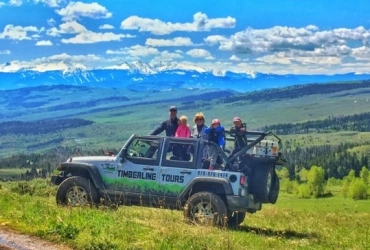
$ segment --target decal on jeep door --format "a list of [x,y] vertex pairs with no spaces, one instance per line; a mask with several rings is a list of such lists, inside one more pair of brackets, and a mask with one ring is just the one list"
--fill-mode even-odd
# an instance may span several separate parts
[[[180,193],[184,188],[184,186],[177,184],[160,184],[156,181],[150,181],[143,179],[130,179],[129,177],[111,178],[103,176],[103,181],[107,186],[108,189],[123,189],[141,192],[159,193],[161,194],[166,193],[176,195]],[[179,175],[176,179],[181,179]],[[166,178],[165,176],[160,178]]]

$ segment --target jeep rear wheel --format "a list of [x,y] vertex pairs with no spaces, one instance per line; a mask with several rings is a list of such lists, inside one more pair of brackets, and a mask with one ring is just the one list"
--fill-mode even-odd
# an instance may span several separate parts
[[269,194],[269,203],[274,204],[276,203],[278,198],[280,186],[279,179],[276,173],[274,171],[273,182],[272,188]]
[[246,216],[246,213],[244,212],[233,212],[232,214],[228,216],[228,223],[229,227],[234,228],[238,227],[244,220]]
[[56,196],[56,201],[58,205],[81,206],[93,204],[98,203],[99,197],[96,189],[89,180],[83,177],[78,176],[74,176],[66,179],[59,185]]
[[201,225],[210,225],[223,226],[225,219],[227,215],[227,210],[226,206],[224,202],[218,195],[208,192],[200,192],[193,195],[187,200],[184,211],[185,218],[186,218],[195,223]]
[[252,188],[251,192],[254,196],[256,202],[266,203],[269,202],[269,195],[273,187],[273,183],[274,169],[271,167],[261,166],[259,167],[255,167],[252,180]]

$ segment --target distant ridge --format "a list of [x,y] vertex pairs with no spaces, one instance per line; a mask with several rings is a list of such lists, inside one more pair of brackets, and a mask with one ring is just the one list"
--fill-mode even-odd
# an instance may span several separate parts
[[304,75],[290,74],[284,75],[263,73],[246,71],[242,72],[234,72],[217,69],[208,70],[198,66],[184,63],[164,62],[149,63],[140,61],[132,62],[127,62],[101,69],[89,69],[83,65],[79,64],[70,64],[62,61],[62,62],[45,65],[37,65],[30,67],[23,67],[10,63],[6,63],[0,66],[0,89],[14,89],[23,87],[27,87],[47,85],[57,85],[61,84],[93,87],[118,88],[136,90],[168,90],[176,88],[229,89],[244,92],[312,83],[321,83],[364,80],[370,79],[370,74],[361,74],[353,73],[330,75]]

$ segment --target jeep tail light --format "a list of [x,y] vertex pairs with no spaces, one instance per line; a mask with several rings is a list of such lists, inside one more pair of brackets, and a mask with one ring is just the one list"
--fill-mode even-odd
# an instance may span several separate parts
[[242,175],[240,177],[240,185],[242,185],[243,186],[246,182],[246,176]]
[[275,146],[273,146],[272,149],[272,153],[273,155],[277,155],[278,148]]

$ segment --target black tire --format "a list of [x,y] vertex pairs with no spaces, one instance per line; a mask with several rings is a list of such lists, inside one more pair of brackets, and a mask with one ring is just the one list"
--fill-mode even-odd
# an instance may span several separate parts
[[269,203],[274,204],[277,202],[278,197],[279,193],[280,185],[279,179],[276,173],[274,171],[273,182],[272,188],[269,195]]
[[184,210],[184,214],[185,218],[197,224],[202,225],[220,226],[224,226],[227,216],[227,209],[224,201],[218,195],[208,192],[200,192],[193,195],[187,200]]
[[66,179],[59,185],[56,196],[56,201],[58,205],[81,206],[88,205],[97,204],[99,200],[99,197],[95,187],[91,182],[91,181],[83,177],[78,176],[74,176]]
[[269,202],[269,198],[270,192],[272,189],[273,180],[274,172],[274,168],[266,166],[256,166],[253,171],[252,183],[251,188],[251,192],[253,195],[256,202],[267,203]]
[[233,212],[232,214],[228,216],[228,226],[231,228],[237,228],[244,220],[246,216],[246,213],[244,212]]

